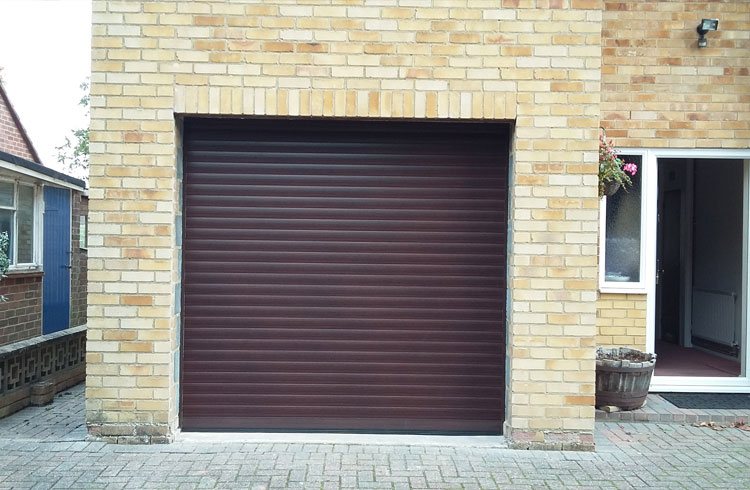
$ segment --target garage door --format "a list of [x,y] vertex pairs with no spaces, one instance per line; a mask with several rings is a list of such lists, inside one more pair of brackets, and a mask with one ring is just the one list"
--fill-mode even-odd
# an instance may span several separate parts
[[369,121],[195,119],[184,122],[184,195],[182,388],[181,421],[183,430],[322,430],[499,434],[504,417],[504,336],[506,257],[508,128],[503,125]]

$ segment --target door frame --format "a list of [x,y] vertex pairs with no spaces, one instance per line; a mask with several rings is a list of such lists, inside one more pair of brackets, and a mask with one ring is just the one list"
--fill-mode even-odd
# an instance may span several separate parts
[[[659,282],[663,282],[664,262],[664,253],[665,245],[663,228],[665,221],[666,194],[677,192],[679,199],[679,225],[680,247],[677,255],[681,257],[685,250],[691,248],[692,240],[686,238],[683,232],[688,230],[692,231],[689,226],[685,231],[682,224],[691,222],[685,215],[685,207],[683,203],[693,198],[681,189],[677,190],[672,189],[660,193],[657,203],[657,225],[656,240],[657,244],[656,259],[656,268],[660,281],[655,281],[655,336],[660,337],[664,335],[663,328],[663,319],[664,315],[663,304],[664,289],[659,287]],[[684,327],[690,323],[690,309],[681,303],[679,299],[681,293],[685,294],[686,303],[690,303],[690,292],[685,288],[681,291],[678,286],[677,317],[685,320],[682,326],[678,323],[676,344],[689,347],[689,340],[688,329]],[[678,283],[681,287],[692,282],[683,277],[682,267],[678,272]],[[658,220],[659,212],[662,216],[661,225]],[[686,254],[689,263],[691,251]],[[660,254],[663,262],[659,263]],[[687,270],[692,269],[689,264]],[[662,195],[665,200],[661,201]]]
[[740,296],[742,303],[742,318],[741,359],[742,367],[741,376],[735,377],[653,376],[650,388],[651,392],[750,392],[750,355],[748,329],[750,317],[750,268],[748,264],[748,254],[750,250],[750,150],[738,149],[619,149],[622,153],[643,155],[643,172],[653,178],[645,179],[642,213],[645,217],[646,227],[641,237],[646,243],[646,253],[644,257],[646,274],[647,311],[646,350],[654,353],[656,324],[656,270],[657,246],[656,242],[658,203],[658,158],[715,159],[736,159],[743,160],[743,238],[742,253],[744,258],[742,266],[742,290]]

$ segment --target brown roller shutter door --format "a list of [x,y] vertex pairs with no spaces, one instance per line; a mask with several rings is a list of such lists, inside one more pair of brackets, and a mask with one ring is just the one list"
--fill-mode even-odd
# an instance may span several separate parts
[[305,430],[499,434],[504,418],[508,127],[502,124],[286,119],[242,120],[188,119],[184,129],[183,325],[181,381],[181,422],[184,430]]

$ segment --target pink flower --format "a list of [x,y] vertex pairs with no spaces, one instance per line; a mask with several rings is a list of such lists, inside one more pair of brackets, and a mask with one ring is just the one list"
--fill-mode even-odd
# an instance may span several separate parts
[[637,165],[633,163],[627,163],[623,166],[623,170],[633,176],[637,173]]

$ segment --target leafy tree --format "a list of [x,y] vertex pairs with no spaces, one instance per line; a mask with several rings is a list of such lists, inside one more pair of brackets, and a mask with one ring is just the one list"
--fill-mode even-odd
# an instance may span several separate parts
[[[65,143],[55,149],[58,151],[57,160],[67,172],[77,175],[82,175],[85,181],[88,177],[89,159],[89,128],[82,128],[71,131],[71,135],[65,137]],[[89,83],[88,79],[80,84],[80,88],[84,93],[78,103],[81,107],[85,108],[87,118],[89,114],[90,97],[89,90]]]

